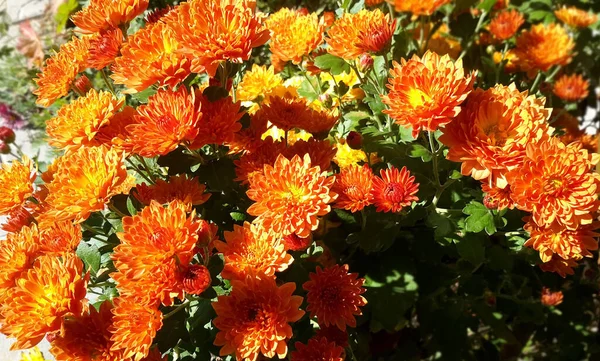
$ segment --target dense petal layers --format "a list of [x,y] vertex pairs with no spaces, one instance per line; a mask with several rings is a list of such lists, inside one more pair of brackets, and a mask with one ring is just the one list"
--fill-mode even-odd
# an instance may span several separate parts
[[76,26],[80,28],[81,32],[86,33],[95,33],[112,28],[118,28],[122,24],[126,24],[145,11],[148,6],[149,0],[121,0],[117,1],[109,0],[91,0],[88,5],[73,15],[71,19]]
[[352,212],[358,212],[373,202],[373,195],[371,191],[373,186],[373,174],[371,168],[366,164],[362,166],[355,165],[347,167],[341,170],[339,175],[335,176],[337,177],[332,190],[339,195],[334,205],[334,207],[348,210]]
[[271,36],[269,45],[272,53],[282,61],[286,62],[291,61],[295,64],[299,64],[302,60],[320,45],[323,41],[323,35],[325,28],[325,24],[320,20],[316,13],[308,14],[286,8],[282,8],[267,19],[265,23],[270,32]]
[[415,178],[405,166],[399,170],[394,167],[387,169],[380,170],[380,177],[374,177],[372,181],[373,183],[372,190],[373,202],[376,207],[378,212],[400,212],[403,208],[411,205],[413,201],[418,201],[416,194],[418,191],[419,183],[415,183]]
[[36,172],[32,161],[27,156],[23,156],[22,161],[15,160],[10,164],[2,163],[0,170],[0,215],[6,215],[15,210],[19,209],[34,192],[34,181],[36,177]]
[[531,70],[548,71],[552,66],[559,65],[566,65],[571,61],[572,51],[575,45],[574,42],[564,28],[557,24],[553,23],[548,25],[540,24],[533,25],[529,30],[523,31],[517,39],[517,54],[521,62],[521,68],[527,71]]

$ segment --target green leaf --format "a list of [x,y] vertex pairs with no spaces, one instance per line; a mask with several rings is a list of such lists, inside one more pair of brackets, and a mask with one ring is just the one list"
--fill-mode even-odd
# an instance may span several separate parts
[[131,216],[136,215],[137,213],[137,208],[139,204],[139,202],[133,197],[135,196],[130,195],[127,199],[127,204],[126,202],[127,210]]
[[412,144],[410,147],[409,152],[409,156],[413,158],[420,158],[424,161],[422,162],[427,162],[431,161],[432,157],[430,150],[420,144]]
[[323,70],[330,71],[334,75],[340,74],[344,72],[349,73],[350,67],[348,63],[343,59],[330,54],[325,54],[319,56],[315,58],[314,64],[319,68]]
[[298,90],[298,94],[305,98],[310,102],[314,101],[318,98],[318,94],[314,92],[316,91],[314,90],[318,88],[318,84],[311,82],[310,83],[308,79],[304,79],[304,80],[301,84],[300,88]]
[[486,233],[490,235],[494,234],[496,231],[496,226],[494,221],[494,217],[491,211],[482,204],[476,201],[472,201],[463,209],[463,213],[470,216],[465,219],[465,231],[470,232],[477,233],[482,231],[485,229]]
[[95,245],[82,242],[78,247],[76,251],[77,256],[83,261],[87,269],[95,276],[100,268],[101,255],[98,248]]
[[486,12],[486,13],[490,12],[490,11],[497,1],[498,0],[485,0],[479,4],[478,9],[479,9]]
[[55,17],[55,21],[57,25],[56,28],[56,33],[60,33],[64,30],[69,19],[71,14],[75,12],[79,8],[79,4],[77,0],[69,0],[62,3],[58,8]]
[[457,250],[460,256],[472,264],[476,266],[480,264],[484,261],[485,253],[485,247],[483,243],[483,239],[475,235],[468,234],[456,244]]
[[152,87],[151,87],[139,92],[135,93],[131,95],[132,99],[136,100],[139,103],[146,103],[148,102],[148,98],[156,93],[156,89]]
[[245,221],[247,217],[245,213],[239,212],[230,212],[230,214],[233,220],[237,222],[241,222]]

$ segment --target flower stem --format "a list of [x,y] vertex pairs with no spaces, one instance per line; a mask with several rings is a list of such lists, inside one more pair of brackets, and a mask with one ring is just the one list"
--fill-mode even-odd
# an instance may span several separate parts
[[165,320],[169,318],[178,312],[182,309],[187,307],[190,303],[190,301],[188,300],[181,304],[176,307],[176,308],[165,315],[163,316],[163,320]]
[[116,94],[114,87],[112,83],[109,79],[104,69],[103,69],[99,71],[105,83],[113,95],[117,95]]

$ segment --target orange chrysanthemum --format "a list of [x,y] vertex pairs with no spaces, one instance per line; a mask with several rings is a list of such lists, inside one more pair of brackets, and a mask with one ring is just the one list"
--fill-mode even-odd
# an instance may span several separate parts
[[89,57],[87,62],[89,67],[100,70],[111,64],[120,53],[120,49],[123,42],[123,36],[122,31],[118,28],[114,29],[110,29],[99,34],[90,41]]
[[200,102],[193,91],[188,92],[187,87],[183,86],[174,91],[170,90],[160,90],[149,98],[147,104],[138,107],[135,117],[135,122],[126,128],[129,134],[132,151],[144,157],[153,157],[159,155],[165,155],[174,150],[181,144],[191,144],[198,135],[198,126],[202,117]]
[[21,206],[12,210],[7,214],[7,218],[0,227],[0,228],[6,232],[11,233],[17,232],[23,228],[32,224],[35,220],[31,212],[26,208]]
[[47,107],[51,105],[58,99],[68,94],[77,75],[86,68],[90,43],[89,37],[80,38],[74,37],[71,41],[61,46],[59,51],[47,60],[42,72],[37,74],[38,78],[34,79],[38,87],[33,93],[38,96],[36,104]]
[[112,257],[115,267],[118,271],[113,277],[117,283],[121,295],[132,296],[141,294],[149,296],[152,300],[157,299],[166,305],[172,305],[174,297],[183,298],[182,277],[186,267],[191,261],[195,253],[195,247],[198,240],[199,222],[195,220],[195,211],[188,218],[186,205],[178,201],[171,202],[166,208],[154,201],[135,216],[123,218],[123,232],[118,234],[121,244],[115,247]]
[[173,88],[182,82],[190,73],[190,60],[183,54],[176,51],[181,45],[175,38],[174,31],[162,22],[158,22],[146,26],[129,37],[121,49],[121,56],[116,58],[112,67],[113,73],[110,77],[118,84],[123,84],[127,88],[123,93],[136,93],[144,90],[156,83],[160,86]]
[[366,291],[362,286],[365,280],[358,277],[358,273],[348,273],[349,268],[348,265],[341,266],[337,265],[323,269],[317,267],[315,273],[309,273],[310,280],[304,283],[303,289],[307,291],[307,300],[308,304],[307,311],[309,311],[312,317],[317,317],[319,324],[327,326],[332,325],[336,325],[340,330],[345,330],[346,326],[355,327],[356,323],[355,315],[362,315],[361,307],[367,304],[367,300],[361,295]]
[[199,73],[205,71],[212,77],[216,72],[220,62],[225,61],[240,63],[249,59],[253,48],[263,45],[269,38],[269,32],[262,24],[262,17],[256,14],[256,4],[254,0],[192,0],[181,4],[162,19],[174,30],[175,37],[180,43],[180,50],[189,55],[192,60],[191,71]]
[[313,243],[313,239],[312,235],[303,238],[298,236],[295,234],[291,234],[282,238],[282,242],[286,251],[290,250],[293,251],[301,251],[306,249]]
[[60,109],[55,117],[47,121],[47,125],[46,130],[49,137],[49,144],[56,147],[69,151],[73,151],[85,146],[94,146],[101,145],[94,139],[102,127],[108,125],[111,119],[119,110],[122,106],[125,100],[124,98],[117,99],[110,92],[102,91],[98,92],[91,88],[86,95],[75,100],[65,105]]
[[532,213],[532,219],[539,227],[550,227],[554,222],[570,230],[575,230],[581,226],[591,224],[594,216],[590,213],[598,210],[598,197],[600,177],[597,173],[589,173],[600,157],[596,154],[589,155],[587,151],[581,149],[577,144],[565,145],[555,138],[537,144],[533,143],[527,145],[525,156],[522,165],[510,172],[507,177],[511,186],[512,198],[519,209],[527,211]]
[[573,143],[579,144],[582,149],[586,149],[590,153],[599,153],[598,143],[599,145],[599,135],[589,134],[582,132],[577,133],[568,133],[559,137],[562,142],[567,145]]
[[523,245],[532,248],[538,251],[543,262],[549,262],[555,254],[566,260],[572,259],[579,260],[585,257],[592,257],[591,251],[598,250],[598,241],[597,239],[600,235],[593,230],[598,229],[598,224],[582,226],[574,230],[569,230],[558,226],[540,227],[532,221],[525,224],[524,228],[530,235],[530,239]]
[[273,89],[283,84],[283,79],[277,74],[275,74],[273,65],[269,67],[253,64],[251,70],[244,73],[242,80],[237,87],[236,94],[238,101],[253,101],[259,97],[262,99],[267,97]]
[[496,210],[513,209],[514,207],[514,202],[512,202],[510,185],[508,185],[504,188],[501,188],[494,185],[490,186],[488,181],[487,182],[482,183],[482,190],[485,194],[483,199],[483,203],[487,208]]
[[114,28],[119,28],[121,24],[126,24],[145,11],[148,6],[149,0],[121,0],[117,1],[109,0],[91,0],[88,6],[74,14],[71,18],[74,24],[81,29],[82,33],[95,33]]
[[516,10],[512,10],[502,11],[495,16],[490,23],[489,28],[490,33],[498,40],[505,40],[509,39],[515,35],[518,30],[524,22],[524,18],[522,14]]
[[240,182],[243,184],[247,184],[252,177],[257,174],[262,173],[265,165],[273,165],[278,155],[283,153],[286,148],[284,142],[274,142],[272,137],[268,137],[252,152],[244,155],[238,160],[233,160],[236,167],[235,171],[237,177],[235,180]]
[[195,264],[188,267],[182,277],[183,277],[182,284],[184,292],[188,294],[199,295],[211,286],[211,278],[210,271],[203,265],[199,265]]
[[20,208],[25,203],[27,199],[33,195],[34,189],[33,183],[36,177],[36,172],[32,161],[27,156],[23,156],[22,161],[14,160],[11,164],[2,163],[0,170],[0,215],[6,215]]
[[303,158],[306,153],[310,156],[312,166],[319,166],[322,171],[330,170],[332,160],[336,154],[336,148],[327,140],[316,140],[311,138],[307,141],[301,139],[297,141],[291,146],[287,147],[282,153],[286,158],[290,159],[297,155]]
[[29,227],[23,227],[19,232],[8,234],[7,239],[0,243],[0,300],[0,304],[4,303],[4,299],[8,296],[9,290],[15,286],[16,280],[22,276],[31,267],[39,253],[39,236],[36,225]]
[[154,302],[150,302],[146,299],[135,299],[124,297],[118,297],[114,302],[112,324],[109,328],[112,344],[111,351],[122,351],[124,359],[132,358],[134,361],[138,361],[149,355],[152,342],[157,332],[162,326],[163,315],[158,308],[158,303]]
[[42,256],[38,258],[32,268],[16,281],[15,287],[11,289],[5,301],[0,307],[0,311],[3,321],[0,331],[8,336],[18,339],[11,348],[16,349],[31,348],[41,341],[46,333],[61,330],[64,316],[79,316],[87,307],[85,299],[88,274],[82,277],[83,265],[82,261],[74,255],[67,254],[60,258],[49,256]]
[[149,185],[143,183],[136,186],[135,191],[132,192],[136,198],[143,204],[148,205],[154,200],[160,204],[165,204],[175,200],[178,200],[187,206],[188,210],[193,206],[204,204],[210,198],[211,194],[205,192],[206,186],[200,182],[198,177],[190,178],[185,175],[179,175],[175,176],[171,176],[168,181],[158,179],[155,184]]
[[323,337],[319,338],[311,338],[306,345],[299,342],[295,343],[296,351],[291,353],[291,361],[313,361],[317,360],[322,361],[344,361],[343,355],[344,349],[332,342],[329,342],[326,338]]
[[250,199],[256,202],[248,208],[248,213],[257,217],[254,222],[260,225],[263,229],[273,231],[276,235],[285,236],[292,234],[296,234],[301,237],[308,237],[318,226],[319,221],[317,217],[326,215],[331,209],[330,204],[337,198],[337,194],[330,190],[334,182],[334,178],[330,177],[317,166],[312,168],[310,157],[306,154],[303,159],[296,155],[290,160],[281,155],[279,155],[273,166],[265,165],[262,173],[257,174],[249,179],[250,187],[247,194]]
[[402,59],[401,64],[394,63],[394,68],[390,71],[391,77],[388,84],[389,94],[382,97],[383,102],[390,107],[382,112],[388,114],[399,124],[403,126],[412,126],[415,138],[421,130],[433,131],[448,123],[461,112],[460,106],[472,90],[475,77],[474,72],[466,76],[460,59],[454,63],[448,55],[441,57],[435,53],[427,51],[421,59],[415,55],[409,60]]
[[557,96],[563,100],[572,102],[579,101],[585,99],[588,95],[589,82],[582,77],[584,76],[577,74],[571,75],[564,75],[557,79],[553,87],[553,93]]
[[372,191],[373,199],[373,203],[376,207],[377,212],[400,212],[403,208],[411,205],[413,201],[418,201],[416,194],[418,191],[419,183],[415,183],[415,177],[404,167],[400,170],[394,167],[387,169],[382,169],[380,172],[381,177],[373,177],[373,186]]
[[562,291],[552,292],[549,288],[543,287],[542,290],[541,298],[540,299],[541,303],[545,306],[556,306],[562,303],[563,299],[563,295]]
[[425,15],[431,15],[438,9],[442,6],[450,2],[452,0],[388,0],[393,4],[396,11],[401,12],[409,12],[416,16]]
[[58,257],[62,256],[66,253],[74,253],[82,239],[82,235],[81,226],[73,224],[72,222],[66,221],[53,223],[49,228],[42,229],[40,233],[40,241],[39,248],[42,253]]
[[440,141],[449,147],[448,159],[457,162],[462,162],[461,171],[463,175],[469,175],[478,180],[488,180],[489,185],[503,188],[507,185],[506,172],[521,166],[526,145],[548,137],[550,130],[546,122],[550,115],[550,109],[544,108],[544,100],[531,96],[526,92],[519,92],[514,84],[508,86],[498,85],[487,90],[476,89],[469,97],[464,108],[454,120],[444,128]]
[[548,71],[553,65],[567,65],[571,60],[571,54],[575,44],[564,28],[557,24],[553,23],[548,25],[540,24],[533,25],[531,28],[523,32],[517,39],[517,46],[516,51],[521,63],[521,68],[527,71],[531,70]]
[[568,275],[573,275],[574,273],[573,267],[577,267],[577,262],[574,260],[565,260],[555,254],[549,262],[543,263],[539,265],[540,269],[545,272],[551,272],[559,274],[560,276],[564,278]]
[[122,110],[111,117],[108,124],[100,128],[97,133],[95,138],[95,142],[113,148],[118,151],[124,151],[131,154],[132,146],[130,139],[130,134],[126,127],[135,123],[135,115],[137,114],[137,110],[130,106],[125,106]]
[[208,144],[224,145],[234,141],[236,133],[241,130],[242,126],[240,120],[244,114],[240,108],[240,102],[234,102],[230,96],[219,99],[211,102],[208,97],[198,93],[197,97],[201,103],[202,111],[203,114],[198,124],[199,131],[197,136],[191,145],[192,149],[200,148]]
[[226,296],[219,296],[217,301],[212,304],[217,316],[212,323],[220,330],[213,343],[218,346],[223,346],[220,351],[221,356],[235,353],[237,359],[241,361],[256,361],[260,353],[269,358],[277,356],[281,359],[287,355],[287,340],[292,337],[292,329],[289,323],[298,321],[305,313],[299,309],[302,302],[302,297],[292,295],[296,287],[294,283],[286,283],[278,287],[274,279],[269,277],[257,277],[250,274],[244,281],[236,280],[231,282],[233,288],[230,294]]
[[561,21],[566,24],[572,27],[582,28],[587,27],[597,22],[597,15],[572,6],[572,7],[563,6],[554,12],[555,16]]
[[265,24],[271,34],[270,47],[272,53],[284,62],[291,61],[295,64],[301,63],[304,57],[309,55],[315,49],[322,44],[325,25],[323,21],[321,21],[316,13],[304,13],[286,8],[283,8],[273,14],[266,20]]
[[373,195],[371,192],[373,184],[373,174],[371,168],[366,164],[361,167],[357,165],[350,166],[342,169],[336,179],[332,190],[340,196],[338,198],[334,204],[334,207],[348,210],[352,212],[358,212],[373,202]]
[[385,15],[378,9],[374,10],[362,10],[354,14],[347,12],[343,14],[341,18],[337,19],[327,32],[327,41],[329,53],[347,60],[354,60],[364,53],[373,53],[378,54],[387,50],[389,46],[396,27],[396,20],[391,20],[389,14]]
[[245,222],[243,226],[234,225],[233,231],[224,233],[225,239],[227,243],[220,241],[215,241],[215,246],[219,252],[223,253],[225,265],[221,275],[226,279],[244,279],[247,274],[254,274],[266,277],[274,277],[275,273],[284,271],[293,261],[292,256],[287,253],[282,243],[272,235],[255,225]]

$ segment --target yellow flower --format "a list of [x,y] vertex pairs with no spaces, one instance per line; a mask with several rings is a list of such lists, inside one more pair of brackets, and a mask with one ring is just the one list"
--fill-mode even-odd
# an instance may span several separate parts
[[242,80],[239,84],[237,90],[237,100],[242,101],[252,101],[259,97],[266,98],[274,88],[280,86],[283,82],[282,78],[277,74],[275,74],[273,66],[268,67],[254,64],[251,70],[245,73]]

